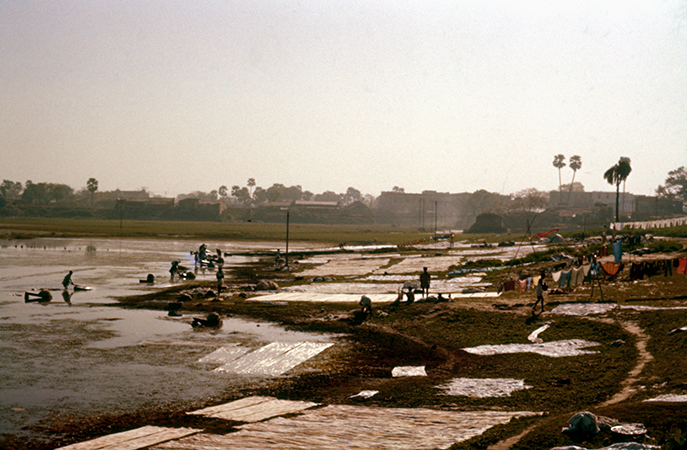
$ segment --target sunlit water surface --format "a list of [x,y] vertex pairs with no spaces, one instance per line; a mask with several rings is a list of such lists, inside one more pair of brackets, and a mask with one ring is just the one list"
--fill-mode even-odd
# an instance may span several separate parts
[[[214,367],[198,364],[198,360],[221,346],[237,343],[254,348],[274,341],[329,340],[333,337],[290,332],[269,324],[227,319],[221,329],[211,332],[197,332],[189,326],[189,317],[169,317],[165,312],[119,309],[113,297],[150,292],[171,285],[168,271],[171,260],[180,259],[183,265],[194,267],[190,251],[196,250],[201,242],[157,240],[76,239],[43,239],[27,241],[0,241],[0,425],[0,435],[9,434],[35,439],[48,438],[40,430],[54,420],[131,412],[148,407],[214,398],[228,394],[250,383],[258,383],[262,380],[215,372]],[[278,243],[209,243],[209,249],[219,248],[226,252],[277,249]],[[76,284],[89,286],[93,289],[64,296],[61,281],[69,270],[74,270],[73,280]],[[49,288],[53,297],[49,303],[25,302],[24,292]],[[254,257],[228,256],[225,266],[234,266],[253,261]],[[154,285],[140,283],[150,273],[156,277]],[[214,272],[199,273],[198,278],[214,279]],[[308,249],[292,243],[294,251]]]

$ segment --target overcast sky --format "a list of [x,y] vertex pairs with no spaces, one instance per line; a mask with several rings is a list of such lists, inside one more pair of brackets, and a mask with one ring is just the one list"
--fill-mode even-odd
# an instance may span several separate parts
[[[623,156],[631,158],[633,170],[627,181],[626,191],[651,196],[671,171],[687,163],[687,0],[624,1],[290,0],[0,0],[0,179],[60,183],[79,189],[93,176],[102,190],[147,188],[152,194],[169,196],[245,184],[249,177],[265,189],[273,184],[301,185],[304,190],[345,192],[349,185],[374,196],[398,186],[407,191],[471,192],[482,189],[507,195],[527,188],[558,189],[558,171],[551,165],[555,154],[582,156],[582,168],[575,177],[588,190],[614,191],[602,174]],[[563,183],[570,183],[573,171],[567,167],[562,171]]]

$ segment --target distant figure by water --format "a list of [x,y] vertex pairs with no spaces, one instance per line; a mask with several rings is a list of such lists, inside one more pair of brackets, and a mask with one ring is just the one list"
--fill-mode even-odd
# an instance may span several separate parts
[[73,285],[74,285],[74,283],[71,278],[73,274],[73,271],[70,270],[66,276],[64,278],[62,282],[62,286],[63,285],[66,290],[70,284]]
[[420,276],[420,285],[422,292],[422,297],[424,298],[429,295],[431,276],[428,272],[428,271],[427,267],[424,267],[422,272]]

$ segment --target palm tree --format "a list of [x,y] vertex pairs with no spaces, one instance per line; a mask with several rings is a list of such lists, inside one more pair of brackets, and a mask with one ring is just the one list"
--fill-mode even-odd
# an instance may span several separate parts
[[93,200],[94,194],[98,189],[98,181],[94,178],[89,178],[87,182],[87,189],[91,194],[91,207],[93,207]]
[[569,166],[573,171],[573,175],[570,187],[568,198],[568,204],[570,203],[570,199],[573,187],[574,179],[575,179],[576,171],[580,169],[582,164],[580,155],[575,155],[570,158],[569,165]]
[[616,186],[616,208],[615,221],[619,223],[619,190],[620,184],[626,180],[632,170],[630,164],[630,158],[625,157],[621,157],[618,163],[613,166],[606,171],[603,176],[608,183]]
[[553,165],[558,169],[559,173],[559,203],[563,202],[562,201],[562,190],[561,185],[562,187],[561,176],[561,169],[566,166],[565,160],[565,156],[561,154],[559,154],[554,157]]
[[623,185],[623,209],[625,212],[625,188],[626,180],[629,175],[632,171],[630,158],[626,157],[620,157],[618,165],[619,165],[619,169],[621,173]]

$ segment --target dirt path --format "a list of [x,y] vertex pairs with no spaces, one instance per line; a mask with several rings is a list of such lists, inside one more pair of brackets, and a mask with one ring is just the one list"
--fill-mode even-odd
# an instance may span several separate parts
[[636,336],[636,347],[639,353],[637,363],[633,369],[628,373],[628,377],[621,382],[622,390],[609,399],[598,406],[602,407],[612,405],[620,402],[628,398],[634,391],[634,386],[639,379],[639,376],[647,363],[653,360],[653,356],[647,351],[647,344],[648,338],[642,329],[635,322],[620,322],[620,325],[627,331]]
[[[636,365],[628,374],[627,378],[621,382],[622,389],[610,399],[597,406],[604,407],[618,403],[628,398],[634,391],[634,386],[639,380],[639,376],[648,362],[649,363],[654,358],[647,350],[647,344],[648,338],[642,329],[634,322],[619,321],[619,324],[628,332],[632,334],[636,337],[636,347],[639,353]],[[536,424],[529,427],[518,435],[509,438],[492,445],[486,450],[508,450],[534,429]]]
[[487,450],[508,450],[510,448],[537,427],[535,423],[527,428],[519,434],[511,437],[502,441],[500,441],[488,447]]

